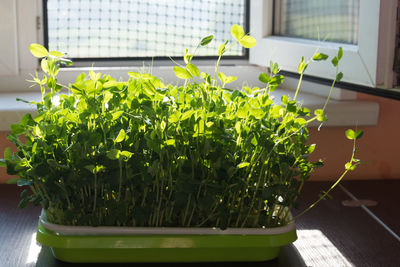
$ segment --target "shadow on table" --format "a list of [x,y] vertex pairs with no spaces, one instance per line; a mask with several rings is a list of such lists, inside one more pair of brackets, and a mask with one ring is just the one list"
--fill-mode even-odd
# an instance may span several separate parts
[[114,263],[104,264],[95,263],[91,264],[85,264],[83,263],[79,264],[75,264],[63,262],[55,259],[49,247],[42,247],[35,265],[33,266],[40,267],[48,267],[71,266],[122,266],[120,267],[127,266],[148,267],[152,266],[159,267],[170,267],[174,266],[178,267],[189,266],[197,267],[204,266],[210,267],[233,266],[242,267],[246,266],[259,267],[263,266],[265,267],[269,266],[273,267],[280,266],[295,267],[299,267],[306,266],[299,253],[293,244],[291,244],[282,248],[279,255],[277,259],[265,262],[233,262],[193,263],[132,263],[116,264]]

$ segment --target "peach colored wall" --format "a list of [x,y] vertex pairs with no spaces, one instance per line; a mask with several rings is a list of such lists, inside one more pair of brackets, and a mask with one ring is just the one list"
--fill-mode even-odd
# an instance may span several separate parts
[[[365,127],[358,127],[364,131],[364,135],[357,143],[358,150],[356,156],[367,163],[361,165],[355,170],[347,175],[344,179],[400,179],[400,159],[399,155],[400,149],[400,101],[383,98],[359,93],[357,99],[379,102],[380,108],[378,122],[377,126]],[[350,127],[322,127],[320,131],[314,128],[311,129],[311,142],[317,144],[317,148],[313,156],[314,159],[324,158],[325,166],[315,171],[311,179],[316,180],[332,180],[340,176],[344,169],[344,164],[350,159],[352,147],[352,142],[346,139],[344,132]]]
[[[360,166],[354,171],[349,173],[345,179],[400,179],[400,101],[393,100],[362,94],[358,94],[358,99],[379,102],[380,106],[380,112],[377,126],[369,127],[358,127],[364,131],[364,136],[358,143],[357,157],[362,160],[369,162]],[[315,128],[311,128],[311,142],[317,144],[317,148],[313,155],[314,159],[324,158],[325,166],[315,171],[311,179],[314,180],[333,180],[340,176],[344,169],[344,164],[350,159],[352,147],[352,142],[346,139],[344,132],[350,127],[322,127],[320,131]],[[12,147],[10,142],[6,138],[6,133],[0,131],[0,158],[3,158],[3,152],[6,147]],[[6,175],[5,168],[0,168],[0,183],[4,183],[11,177]]]

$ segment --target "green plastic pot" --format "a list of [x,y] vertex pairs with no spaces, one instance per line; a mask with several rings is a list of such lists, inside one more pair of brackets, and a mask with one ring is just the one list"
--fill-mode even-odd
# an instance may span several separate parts
[[[226,234],[221,229],[208,229],[205,234],[199,234],[199,228],[194,228],[194,235],[186,228],[181,235],[177,233],[177,228],[164,228],[156,234],[148,234],[149,229],[142,234],[113,234],[107,231],[100,233],[85,233],[78,229],[77,233],[61,234],[45,228],[39,219],[37,235],[37,241],[43,245],[50,247],[55,258],[67,262],[206,262],[241,261],[245,262],[252,261],[267,261],[277,257],[281,247],[294,242],[297,238],[294,224],[282,227],[273,228],[272,234],[255,233],[254,229],[250,229],[250,233],[244,229],[234,229]],[[172,229],[173,234],[168,234],[168,229]],[[102,228],[114,229],[117,227],[101,227]],[[99,227],[80,227],[95,229]],[[214,230],[216,234],[207,233]],[[67,225],[68,229],[74,228]]]

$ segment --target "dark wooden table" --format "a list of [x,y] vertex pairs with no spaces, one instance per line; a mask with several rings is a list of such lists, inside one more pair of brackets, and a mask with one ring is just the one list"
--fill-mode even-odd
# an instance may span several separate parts
[[[400,235],[400,196],[398,192],[400,188],[400,180],[390,181],[378,180],[374,181],[353,181],[343,183],[344,188],[359,199],[368,199],[378,201],[378,206],[368,208],[394,232],[395,236],[386,229],[374,218],[363,209],[359,207],[344,207],[341,201],[351,199],[342,188],[336,188],[332,194],[333,199],[326,200],[296,221],[299,239],[295,243],[283,248],[278,258],[270,262],[247,263],[153,264],[74,264],[77,266],[205,266],[326,266],[400,266],[400,242],[395,235]],[[47,267],[72,265],[54,259],[49,248],[38,246],[35,241],[35,235],[40,208],[29,206],[24,210],[17,209],[20,189],[12,185],[0,185],[0,267],[41,266]],[[305,186],[299,209],[303,209],[315,199],[320,191],[328,188],[331,184],[327,182],[310,182]]]

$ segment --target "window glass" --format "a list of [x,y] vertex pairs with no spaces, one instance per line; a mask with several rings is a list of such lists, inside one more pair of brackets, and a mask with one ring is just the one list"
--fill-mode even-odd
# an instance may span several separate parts
[[[214,43],[208,47],[204,47],[197,52],[199,56],[215,56],[218,44],[230,37],[230,27],[234,24],[244,25],[245,19],[245,0],[179,0],[175,1],[165,0],[65,0],[47,0],[47,35],[49,49],[65,52],[72,58],[121,58],[182,56],[187,48],[195,47],[201,38],[211,34],[215,35]],[[227,54],[233,56],[245,56],[245,51],[238,46],[234,46]]]
[[357,44],[358,40],[358,32],[359,10],[360,0],[281,0],[275,1],[276,11],[274,33],[276,35],[301,38],[318,40],[324,40],[334,42],[353,44]]

